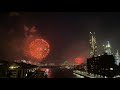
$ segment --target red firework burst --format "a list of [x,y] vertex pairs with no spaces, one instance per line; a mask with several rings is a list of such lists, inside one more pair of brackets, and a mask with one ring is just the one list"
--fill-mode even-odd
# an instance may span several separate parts
[[43,39],[36,39],[34,40],[30,43],[28,47],[28,51],[29,55],[40,60],[41,60],[47,56],[50,50],[50,47],[48,43]]
[[83,62],[83,59],[79,57],[75,58],[75,63],[80,64],[84,63]]

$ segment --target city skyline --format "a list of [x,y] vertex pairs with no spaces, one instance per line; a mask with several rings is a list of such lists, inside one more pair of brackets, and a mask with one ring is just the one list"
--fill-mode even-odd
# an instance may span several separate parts
[[[25,25],[29,27],[36,26],[37,30],[37,35],[41,37],[42,37],[48,41],[50,45],[50,50],[51,48],[49,55],[45,58],[45,62],[61,63],[67,60],[74,60],[74,58],[78,57],[83,58],[83,60],[87,59],[89,54],[89,32],[96,32],[96,36],[99,52],[102,53],[102,45],[107,42],[105,41],[110,41],[110,42],[112,46],[116,51],[116,49],[120,50],[119,34],[120,34],[119,29],[120,31],[120,13],[118,12],[18,12],[14,13],[1,13],[0,18],[0,30],[1,28],[0,33],[1,37],[0,41],[3,42],[0,48],[1,48],[0,55],[1,53],[1,59],[3,56],[3,58],[7,56],[10,57],[15,58],[19,56],[23,57],[21,47],[22,49],[22,45],[21,43],[24,38],[24,33],[23,26]],[[13,56],[16,55],[16,57]]]

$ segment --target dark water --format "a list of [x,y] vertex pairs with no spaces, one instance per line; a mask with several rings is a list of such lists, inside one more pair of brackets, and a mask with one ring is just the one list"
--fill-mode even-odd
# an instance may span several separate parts
[[73,70],[72,69],[68,69],[54,68],[40,68],[40,70],[45,71],[46,71],[46,72],[48,76],[48,78],[73,78],[74,77],[73,72]]

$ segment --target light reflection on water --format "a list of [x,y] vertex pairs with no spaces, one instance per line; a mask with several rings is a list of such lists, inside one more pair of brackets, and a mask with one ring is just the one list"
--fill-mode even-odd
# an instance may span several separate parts
[[46,77],[51,78],[73,78],[73,70],[64,69],[56,68],[40,68],[40,70],[45,71],[48,76]]
[[46,77],[50,78],[54,78],[54,73],[53,73],[55,69],[51,68],[40,68],[40,70],[45,71],[48,76]]

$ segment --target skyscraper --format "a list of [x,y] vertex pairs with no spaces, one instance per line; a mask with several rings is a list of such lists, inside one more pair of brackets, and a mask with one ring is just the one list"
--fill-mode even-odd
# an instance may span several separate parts
[[89,50],[90,57],[95,56],[97,56],[97,45],[96,41],[95,32],[93,33],[90,32],[90,41],[89,39],[90,47],[90,52]]
[[117,51],[115,55],[115,64],[119,66],[120,60],[120,58],[118,50]]
[[106,53],[109,55],[112,55],[110,42],[108,41],[107,40],[107,45],[104,46],[105,52]]

